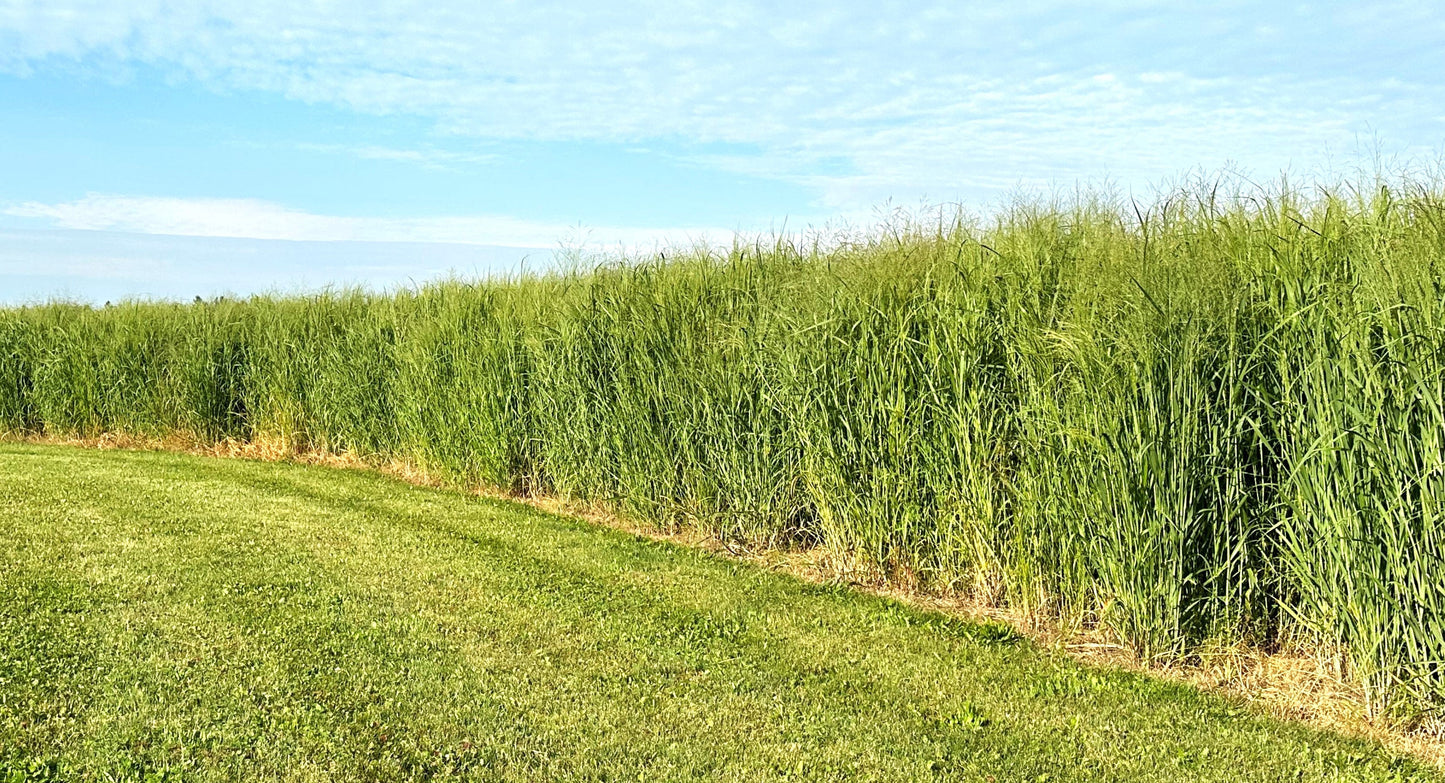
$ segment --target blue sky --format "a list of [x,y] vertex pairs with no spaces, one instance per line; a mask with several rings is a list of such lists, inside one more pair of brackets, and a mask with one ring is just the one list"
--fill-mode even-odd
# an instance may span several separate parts
[[223,2],[0,0],[0,301],[29,301],[59,294],[96,301],[131,296],[182,297],[359,283],[382,287],[455,274],[478,275],[544,264],[558,245],[638,248],[840,221],[866,226],[882,206],[961,201],[982,212],[1012,194],[1106,182],[1138,193],[1192,170],[1233,166],[1267,179],[1286,169],[1306,178],[1346,170],[1379,151],[1401,161],[1438,161],[1445,142],[1445,18],[1435,3],[999,3],[457,2]]

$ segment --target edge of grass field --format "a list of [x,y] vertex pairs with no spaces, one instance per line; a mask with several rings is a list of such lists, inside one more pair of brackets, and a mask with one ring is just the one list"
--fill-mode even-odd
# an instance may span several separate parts
[[680,525],[667,529],[623,515],[607,507],[550,495],[520,494],[491,486],[459,486],[404,460],[365,458],[354,454],[298,449],[288,443],[227,441],[211,443],[178,435],[150,438],[111,433],[92,438],[0,434],[0,444],[22,444],[110,450],[161,451],[210,457],[307,464],[332,468],[380,472],[414,485],[456,491],[523,504],[545,512],[572,517],[601,526],[754,564],[810,583],[840,585],[924,609],[971,620],[1005,623],[1037,645],[1059,651],[1085,665],[1134,671],[1234,698],[1279,719],[1302,722],[1313,727],[1369,739],[1445,770],[1445,721],[1410,728],[1368,715],[1364,691],[1341,676],[1337,660],[1303,646],[1274,653],[1236,644],[1205,649],[1188,661],[1165,665],[1140,660],[1130,649],[1096,630],[1068,626],[981,603],[967,597],[916,588],[872,569],[861,568],[844,555],[819,547],[803,549],[736,545],[697,525]]

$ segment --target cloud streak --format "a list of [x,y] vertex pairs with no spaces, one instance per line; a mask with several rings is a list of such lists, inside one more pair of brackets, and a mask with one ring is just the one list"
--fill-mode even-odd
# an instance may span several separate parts
[[555,255],[545,250],[473,245],[366,242],[308,242],[62,230],[0,230],[0,304],[11,305],[57,298],[97,303],[132,298],[164,298],[186,300],[196,296],[312,291],[320,287],[365,287],[377,291],[409,286],[451,274],[474,278],[551,268]]
[[0,212],[11,217],[41,221],[46,227],[91,231],[114,231],[156,235],[320,242],[435,243],[523,248],[613,247],[640,249],[730,238],[733,232],[714,228],[661,229],[566,225],[526,220],[504,216],[453,216],[410,218],[380,218],[315,214],[256,199],[201,198],[189,199],[92,194],[76,201],[56,203],[27,202],[0,208]]

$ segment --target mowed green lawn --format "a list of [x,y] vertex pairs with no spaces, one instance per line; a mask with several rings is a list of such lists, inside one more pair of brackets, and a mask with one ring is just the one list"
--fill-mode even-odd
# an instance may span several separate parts
[[1260,717],[1225,700],[1127,673],[1088,670],[994,628],[957,621],[844,589],[828,589],[691,550],[654,542],[513,504],[423,488],[366,472],[165,454],[3,445],[0,456],[0,779],[198,779],[757,780],[1434,780],[1424,768],[1372,745]]

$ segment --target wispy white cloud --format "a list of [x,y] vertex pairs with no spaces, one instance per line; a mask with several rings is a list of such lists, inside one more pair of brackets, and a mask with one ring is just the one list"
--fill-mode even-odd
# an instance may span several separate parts
[[414,149],[387,147],[376,145],[344,145],[304,143],[296,145],[298,149],[322,153],[348,155],[366,160],[378,160],[411,163],[434,169],[447,169],[462,165],[490,164],[498,161],[500,156],[496,154],[467,152],[429,148]]
[[1,207],[0,214],[39,221],[47,227],[91,231],[115,231],[157,235],[321,242],[437,243],[547,249],[560,247],[641,249],[730,239],[732,232],[715,228],[644,228],[568,225],[525,220],[506,216],[453,216],[410,218],[381,218],[315,214],[256,199],[201,198],[189,199],[92,194],[75,201],[59,203],[28,202]]
[[[811,185],[830,209],[857,206],[891,195],[988,190],[1010,183],[1106,176],[1145,181],[1189,167],[1231,160],[1272,169],[1343,151],[1362,133],[1375,133],[1410,149],[1426,149],[1445,140],[1438,107],[1445,103],[1445,83],[1437,77],[1438,53],[1445,44],[1445,15],[1429,2],[1328,3],[1293,6],[1235,1],[1188,7],[1164,2],[959,4],[799,2],[780,9],[759,3],[638,1],[606,3],[345,2],[178,0],[10,0],[0,6],[0,70],[77,67],[116,74],[138,64],[218,90],[256,90],[373,113],[428,117],[441,132],[494,139],[589,140],[623,143],[655,139],[740,145],[755,152],[699,161]],[[436,166],[462,162],[444,154],[376,148],[369,153]]]

